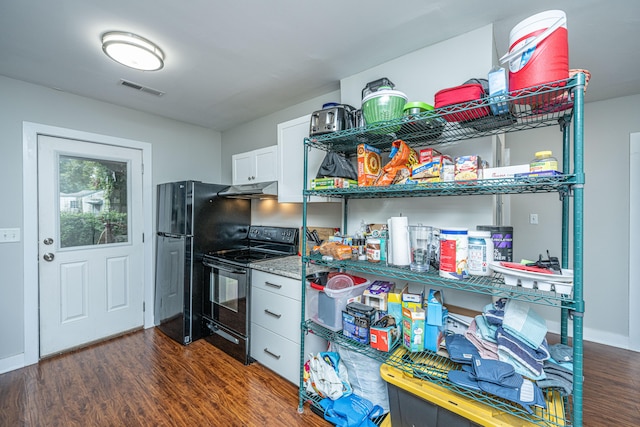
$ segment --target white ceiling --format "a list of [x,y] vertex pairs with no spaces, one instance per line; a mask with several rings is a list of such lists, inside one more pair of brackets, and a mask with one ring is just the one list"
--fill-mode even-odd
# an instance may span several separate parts
[[[507,53],[510,29],[523,19],[543,10],[560,9],[567,13],[571,68],[586,68],[592,73],[586,98],[587,102],[640,93],[640,50],[636,44],[640,39],[640,0],[544,0],[526,1],[500,0],[395,0],[240,0],[226,1],[204,0],[116,0],[98,1],[76,0],[0,0],[0,75],[222,131],[339,88],[339,80],[415,50],[493,23],[498,54]],[[100,43],[101,33],[115,30],[133,32],[157,43],[166,54],[166,68],[156,72],[143,72],[129,69],[109,59],[103,54]],[[165,96],[158,97],[120,86],[120,78],[165,92]],[[446,73],[446,64],[432,64],[442,68]]]

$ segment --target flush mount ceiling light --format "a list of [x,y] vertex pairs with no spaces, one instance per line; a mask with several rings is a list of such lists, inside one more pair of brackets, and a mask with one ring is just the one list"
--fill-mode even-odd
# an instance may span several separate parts
[[163,68],[164,64],[164,54],[160,48],[150,41],[135,34],[124,32],[108,32],[102,35],[102,47],[105,54],[115,61],[128,67],[135,69],[146,71],[154,71]]

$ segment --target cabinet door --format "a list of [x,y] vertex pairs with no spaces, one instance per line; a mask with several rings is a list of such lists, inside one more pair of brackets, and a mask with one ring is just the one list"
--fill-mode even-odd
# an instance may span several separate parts
[[255,165],[256,164],[254,151],[250,152],[240,153],[232,156],[232,181],[233,185],[245,184],[255,182],[255,176],[256,174]]
[[251,182],[259,182],[278,181],[278,146],[274,145],[266,148],[255,150],[253,151],[255,158],[255,179]]
[[[302,203],[303,178],[304,166],[304,138],[309,136],[310,114],[302,117],[278,124],[277,128],[278,134],[278,148],[280,160],[280,172],[278,184],[278,201],[282,203],[289,202]],[[307,189],[311,188],[311,181],[316,175],[326,153],[324,151],[312,148],[308,157]],[[332,199],[317,197],[313,197],[311,202],[320,202],[333,201]]]

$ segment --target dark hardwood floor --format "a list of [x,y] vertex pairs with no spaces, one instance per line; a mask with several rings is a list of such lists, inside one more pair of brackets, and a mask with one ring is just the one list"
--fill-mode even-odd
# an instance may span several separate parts
[[[297,413],[297,387],[256,363],[245,366],[202,340],[185,347],[176,343],[155,328],[131,333],[115,339],[42,361],[38,364],[0,375],[0,426],[272,426],[296,426],[325,427],[331,425],[311,412],[306,404],[304,414]],[[585,342],[584,427],[640,426],[640,354],[592,343]]]

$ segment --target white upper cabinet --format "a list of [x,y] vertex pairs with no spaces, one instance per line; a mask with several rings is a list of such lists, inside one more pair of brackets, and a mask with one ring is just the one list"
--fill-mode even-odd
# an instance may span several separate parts
[[[309,130],[311,114],[276,125],[277,126],[278,148],[280,160],[280,171],[278,183],[278,201],[282,203],[289,202],[302,203],[304,163],[304,138],[309,136]],[[311,179],[315,178],[326,153],[325,151],[311,148],[308,156],[307,189],[311,188]],[[308,201],[317,202],[335,201],[333,199],[314,196]]]
[[274,181],[278,181],[278,145],[272,146],[243,153],[239,153],[232,156],[232,181],[233,185],[256,183]]

